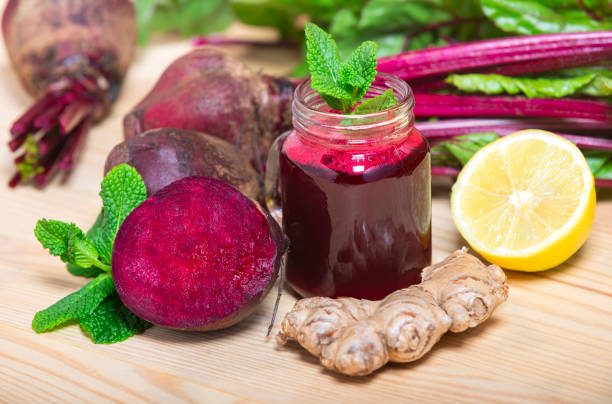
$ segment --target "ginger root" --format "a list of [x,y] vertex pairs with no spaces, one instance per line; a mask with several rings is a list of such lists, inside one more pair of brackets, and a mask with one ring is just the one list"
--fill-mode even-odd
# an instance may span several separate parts
[[284,345],[289,339],[295,340],[311,353],[319,358],[322,365],[339,373],[355,376],[367,375],[389,362],[410,362],[418,359],[428,352],[446,331],[460,332],[480,324],[490,316],[496,307],[507,299],[508,289],[504,272],[496,265],[487,266],[464,249],[453,253],[443,261],[422,269],[422,283],[390,293],[384,300],[375,301],[346,298],[313,297],[299,300],[281,323],[281,330],[276,337],[278,345]]

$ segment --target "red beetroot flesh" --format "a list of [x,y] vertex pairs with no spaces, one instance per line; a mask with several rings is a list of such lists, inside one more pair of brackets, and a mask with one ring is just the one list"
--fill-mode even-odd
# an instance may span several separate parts
[[270,145],[279,134],[290,127],[291,119],[291,101],[294,83],[286,79],[275,78],[254,72],[239,60],[212,49],[201,47],[178,59],[167,68],[149,94],[124,118],[124,136],[128,139],[147,130],[164,127],[194,130],[224,139],[240,149],[258,171],[263,171],[263,165]]
[[278,271],[279,259],[283,249],[278,225],[261,211],[258,206],[230,185],[215,179],[203,177],[190,177],[173,183],[146,200],[126,218],[116,237],[112,259],[112,272],[117,291],[125,305],[137,315],[155,324],[172,328],[196,330],[210,330],[228,327],[246,317],[264,297],[273,283]]

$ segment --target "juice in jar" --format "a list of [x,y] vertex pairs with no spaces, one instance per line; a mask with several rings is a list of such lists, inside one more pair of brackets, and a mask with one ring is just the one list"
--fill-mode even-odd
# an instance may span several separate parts
[[347,296],[371,299],[380,299],[395,290],[420,282],[421,269],[431,263],[431,225],[430,155],[428,143],[413,125],[411,94],[405,83],[384,74],[373,87],[382,93],[390,84],[405,99],[393,111],[375,118],[365,115],[348,118],[336,117],[323,106],[311,106],[304,111],[295,107],[295,102],[308,103],[308,98],[299,92],[312,89],[297,89],[294,104],[294,130],[284,139],[279,158],[279,168],[283,229],[289,240],[286,268],[287,281],[302,296]]

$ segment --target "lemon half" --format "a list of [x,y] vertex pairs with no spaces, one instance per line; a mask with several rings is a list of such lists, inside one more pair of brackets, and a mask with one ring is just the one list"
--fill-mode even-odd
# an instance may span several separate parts
[[593,223],[596,204],[594,178],[582,153],[572,142],[550,132],[531,129],[517,132],[494,141],[477,152],[464,167],[452,189],[451,202],[452,215],[457,228],[469,244],[487,260],[504,268],[528,271],[537,271],[552,268],[567,260],[585,242]]

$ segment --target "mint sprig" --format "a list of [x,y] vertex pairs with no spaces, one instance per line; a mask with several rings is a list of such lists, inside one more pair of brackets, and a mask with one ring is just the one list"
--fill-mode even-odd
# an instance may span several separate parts
[[34,231],[35,235],[44,248],[48,248],[51,255],[59,256],[63,262],[75,265],[82,268],[96,267],[106,272],[110,272],[111,266],[100,261],[98,252],[92,242],[88,240],[82,230],[73,223],[67,223],[55,220],[42,219],[38,221]]
[[383,111],[397,105],[397,100],[394,93],[393,89],[387,89],[384,93],[380,95],[366,100],[356,106],[354,112],[356,114],[368,114]]
[[80,319],[80,324],[82,328],[92,339],[97,344],[101,343],[108,344],[122,341],[149,328],[151,324],[132,313],[121,301],[117,293],[112,293],[97,307],[89,314]]
[[37,332],[45,332],[77,319],[83,328],[92,338],[95,343],[108,343],[121,341],[147,328],[150,324],[137,317],[124,306],[116,293],[111,273],[111,262],[113,243],[118,230],[129,213],[147,198],[146,187],[141,177],[135,169],[125,164],[121,164],[110,171],[102,181],[100,194],[103,202],[103,207],[95,223],[86,234],[73,223],[44,219],[39,220],[34,231],[36,237],[51,254],[60,257],[67,265],[68,270],[73,276],[96,277],[78,291],[67,296],[48,308],[36,313],[31,326]]
[[33,329],[38,333],[49,331],[71,320],[75,320],[89,314],[100,305],[101,302],[109,295],[115,291],[114,284],[111,275],[106,273],[100,275],[91,281],[78,291],[68,295],[46,309],[36,313],[32,322]]
[[[377,74],[376,69],[377,65],[376,54],[378,45],[371,41],[365,41],[352,52],[349,60],[346,64],[340,58],[337,46],[332,36],[313,23],[307,22],[305,28],[307,53],[306,58],[311,75],[311,88],[319,92],[322,99],[332,108],[343,112],[347,114],[352,112],[355,104],[359,103],[374,81]],[[389,108],[390,99],[387,93],[385,102],[376,101],[370,104],[370,108]],[[392,99],[397,103],[394,94]],[[371,101],[382,96],[374,97]],[[370,111],[377,112],[384,109]]]
[[135,169],[129,166],[125,165],[125,169],[115,170],[114,169],[107,173],[101,184],[101,190],[100,195],[103,202],[103,207],[104,217],[101,225],[103,230],[100,235],[101,242],[107,243],[104,247],[105,253],[111,252],[115,236],[124,220],[128,214],[147,198],[147,192],[145,184],[140,175]]

